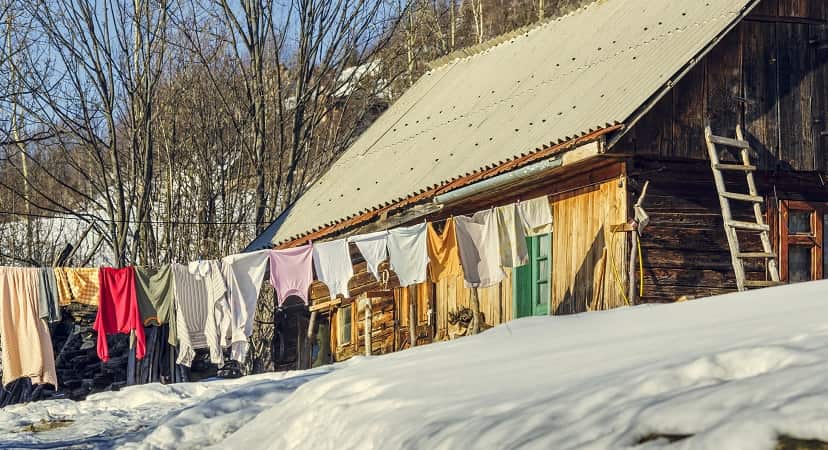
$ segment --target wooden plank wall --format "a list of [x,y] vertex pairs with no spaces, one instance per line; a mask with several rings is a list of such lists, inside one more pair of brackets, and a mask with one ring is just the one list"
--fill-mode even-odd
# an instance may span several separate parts
[[[436,340],[444,340],[449,338],[449,333],[453,328],[448,322],[448,313],[456,311],[463,307],[470,307],[470,300],[471,290],[465,287],[463,277],[458,277],[445,279],[436,284],[436,313],[437,333]],[[508,277],[498,285],[480,289],[478,292],[481,312],[484,316],[485,323],[489,326],[494,326],[513,319],[513,298],[511,278],[511,271],[507,270]]]
[[[736,287],[729,250],[724,232],[720,208],[709,163],[698,161],[656,160],[648,158],[637,158],[628,163],[630,178],[639,186],[649,179],[650,184],[644,206],[651,220],[641,237],[644,266],[644,295],[641,302],[672,302],[684,297],[695,298],[735,291]],[[757,188],[765,200],[766,220],[773,229],[777,228],[778,212],[776,206],[779,199],[790,199],[816,201],[828,201],[828,192],[816,173],[757,173]],[[747,193],[745,175],[726,174],[726,187],[730,192]],[[739,232],[740,246],[745,251],[762,251],[756,233]],[[748,260],[746,271],[749,279],[765,279],[764,261]],[[734,215],[739,220],[754,220],[749,204],[745,202],[731,202]],[[778,235],[774,243],[778,252]]]
[[709,116],[715,133],[733,136],[736,123],[742,123],[759,154],[759,168],[767,170],[795,170],[799,171],[828,170],[825,138],[820,133],[827,130],[828,68],[828,50],[820,50],[820,43],[827,40],[828,6],[824,0],[765,0],[717,46],[684,77],[630,132],[615,148],[619,151],[664,157],[707,159],[703,136],[704,119]]
[[596,267],[606,245],[610,256],[605,274],[603,290],[607,304],[612,308],[625,304],[612,268],[614,262],[622,286],[626,287],[628,261],[627,254],[627,235],[623,233],[612,233],[610,229],[612,225],[624,223],[627,217],[627,192],[623,177],[551,197],[550,202],[553,210],[554,228],[552,243],[552,314],[566,314],[586,311],[587,305],[593,297]]

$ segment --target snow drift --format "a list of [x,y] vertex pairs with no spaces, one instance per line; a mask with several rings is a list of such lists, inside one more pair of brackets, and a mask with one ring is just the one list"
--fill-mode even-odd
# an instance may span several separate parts
[[[241,379],[163,386],[155,384],[95,395],[83,402],[55,401],[13,406],[0,411],[0,448],[41,448],[75,446],[99,448],[232,448],[253,449],[478,448],[609,449],[621,448],[773,449],[780,435],[828,440],[828,280],[668,305],[650,305],[579,315],[522,319],[494,328],[480,335],[383,356],[363,358],[309,371],[258,375]],[[32,425],[72,420],[65,426],[31,433]]]

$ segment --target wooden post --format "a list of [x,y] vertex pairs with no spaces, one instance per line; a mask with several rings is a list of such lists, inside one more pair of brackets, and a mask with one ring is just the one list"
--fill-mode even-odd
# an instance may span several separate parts
[[472,317],[472,321],[469,326],[467,334],[468,335],[478,334],[480,330],[480,310],[479,295],[478,288],[474,287],[476,288],[472,288],[470,297],[471,303]]
[[416,328],[417,324],[416,311],[416,285],[411,285],[406,288],[408,293],[409,311],[409,335],[410,347],[416,347]]
[[306,346],[306,355],[303,355],[303,368],[310,368],[314,362],[311,360],[312,354],[312,348],[314,344],[314,340],[315,336],[314,330],[316,323],[318,311],[311,311],[306,336],[307,345]]
[[372,343],[371,339],[372,331],[372,303],[370,298],[364,298],[365,317],[364,330],[365,352],[366,357],[372,355]]
[[630,241],[631,245],[629,259],[629,272],[628,295],[629,304],[634,305],[637,303],[637,299],[636,268],[637,247],[638,239],[638,234],[637,230],[634,230],[630,233],[631,237]]

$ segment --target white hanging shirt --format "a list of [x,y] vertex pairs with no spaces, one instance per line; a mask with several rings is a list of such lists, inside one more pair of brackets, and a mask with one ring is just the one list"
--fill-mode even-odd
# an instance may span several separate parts
[[345,298],[349,298],[348,282],[353,275],[353,267],[351,261],[347,239],[340,239],[333,241],[313,244],[313,261],[317,279],[327,285],[331,299],[341,295]]
[[524,227],[524,234],[527,236],[534,236],[551,233],[553,218],[548,198],[543,196],[524,202],[517,203],[518,214]]
[[520,219],[517,215],[517,210],[514,204],[508,205],[496,208],[498,234],[500,243],[499,248],[500,259],[502,267],[513,268],[527,264],[529,260],[524,227]]
[[471,217],[463,216],[455,217],[455,224],[459,250],[464,277],[466,287],[483,288],[497,284],[505,278],[506,274],[501,268],[500,247],[496,215],[495,210],[487,210],[476,213]]
[[368,269],[379,282],[380,279],[378,265],[388,258],[387,242],[388,242],[388,231],[381,231],[379,232],[356,236],[349,238],[349,242],[353,242],[358,248],[365,259]]
[[427,224],[423,223],[412,226],[393,229],[388,232],[388,251],[391,268],[396,274],[402,287],[426,281],[428,263],[427,236]]
[[270,250],[263,250],[255,252],[247,253],[228,256],[222,259],[222,274],[226,282],[227,291],[226,296],[229,307],[229,318],[225,310],[220,322],[219,336],[230,335],[231,347],[231,359],[241,362],[245,360],[248,349],[248,337],[252,334],[253,322],[258,298],[265,274],[269,265],[269,256]]

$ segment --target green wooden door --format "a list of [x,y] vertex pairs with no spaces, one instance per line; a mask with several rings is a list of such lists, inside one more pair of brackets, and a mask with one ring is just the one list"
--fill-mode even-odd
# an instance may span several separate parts
[[515,269],[513,283],[513,294],[515,301],[515,318],[537,315],[548,315],[551,296],[551,233],[527,238],[527,244],[529,252],[529,263]]

